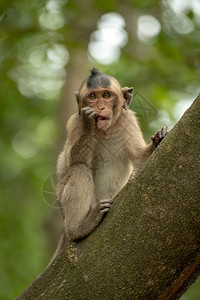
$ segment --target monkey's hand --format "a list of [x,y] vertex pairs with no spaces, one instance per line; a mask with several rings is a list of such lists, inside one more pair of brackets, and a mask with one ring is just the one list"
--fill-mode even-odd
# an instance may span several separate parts
[[81,116],[83,120],[85,130],[87,130],[87,132],[94,131],[95,129],[95,118],[97,113],[96,112],[93,108],[89,107],[85,107],[81,109]]
[[157,147],[159,144],[164,138],[168,133],[170,131],[169,127],[165,126],[166,127],[162,127],[159,131],[157,131],[155,135],[151,137],[151,139],[155,147]]

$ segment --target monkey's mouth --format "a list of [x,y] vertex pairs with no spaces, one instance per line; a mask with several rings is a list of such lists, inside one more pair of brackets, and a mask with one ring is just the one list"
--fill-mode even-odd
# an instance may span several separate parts
[[104,116],[96,115],[95,119],[97,128],[101,130],[106,130],[110,125],[110,120],[112,120],[108,117]]
[[107,117],[97,115],[95,118],[96,122],[101,121],[107,121],[110,119]]

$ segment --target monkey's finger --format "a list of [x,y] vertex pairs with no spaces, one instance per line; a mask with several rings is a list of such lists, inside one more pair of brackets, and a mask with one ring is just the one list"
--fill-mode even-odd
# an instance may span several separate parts
[[113,202],[113,200],[111,199],[103,199],[105,200],[101,200],[100,203],[101,204],[112,204]]
[[162,127],[160,131],[161,133],[161,137],[162,139],[165,135],[165,127]]
[[162,138],[163,136],[164,138],[167,133],[167,128],[165,127],[164,126],[161,130]]
[[111,204],[106,203],[104,204],[100,204],[100,209],[103,210],[107,208],[108,210],[111,206]]
[[88,109],[91,109],[87,107],[85,107],[81,109],[81,115],[83,115],[83,117],[86,113]]
[[161,139],[163,138],[162,133],[162,129],[157,132],[157,136],[160,140]]
[[99,212],[103,215],[109,211],[111,209],[108,208],[104,208],[106,209],[103,209]]
[[162,133],[162,137],[164,138],[170,130],[169,131],[169,127],[166,126],[161,129]]
[[109,209],[111,207],[113,200],[111,199],[103,199],[105,200],[101,200],[100,203],[100,209],[103,210],[107,208]]
[[88,115],[88,118],[92,119],[93,118],[96,116],[96,112],[94,111]]
[[91,108],[87,110],[86,109],[85,114],[88,118],[90,114],[95,113],[96,115],[96,111],[93,110],[95,109],[91,109]]
[[89,114],[94,111],[92,108],[88,107],[85,107],[81,109],[81,113],[83,116],[86,115],[88,117]]
[[85,107],[80,109],[82,110],[80,111],[87,111],[87,110],[92,108],[88,107]]
[[166,134],[167,135],[169,133],[170,129],[167,125],[165,128]]

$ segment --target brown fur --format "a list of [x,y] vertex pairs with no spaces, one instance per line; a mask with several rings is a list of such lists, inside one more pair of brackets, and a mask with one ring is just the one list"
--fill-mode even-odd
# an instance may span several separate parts
[[[57,194],[64,218],[64,228],[65,240],[74,240],[82,238],[89,234],[99,223],[104,215],[109,209],[113,199],[127,182],[133,170],[143,165],[159,143],[167,133],[167,128],[157,132],[148,146],[145,142],[134,112],[127,108],[130,102],[131,94],[133,89],[125,88],[122,89],[115,79],[110,78],[111,86],[104,88],[101,87],[87,90],[87,79],[82,85],[80,91],[76,92],[76,95],[79,108],[79,113],[74,114],[67,123],[67,140],[63,151],[58,158],[57,171],[58,184],[57,185]],[[98,129],[98,124],[107,124],[106,121],[97,121],[96,117],[102,112],[107,112],[107,115],[112,116],[112,120],[108,128],[104,129]],[[99,99],[92,99],[88,98],[91,92],[96,93]],[[104,90],[112,94],[108,100],[104,98]]]

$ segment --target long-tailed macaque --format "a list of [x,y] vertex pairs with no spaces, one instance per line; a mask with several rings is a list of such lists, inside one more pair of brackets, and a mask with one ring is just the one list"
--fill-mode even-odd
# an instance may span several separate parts
[[92,69],[89,77],[84,80],[79,90],[75,93],[78,105],[78,112],[71,117],[67,124],[67,140],[63,150],[58,159],[57,170],[57,196],[62,210],[64,221],[64,229],[65,241],[72,240],[76,240],[84,237],[91,233],[100,222],[104,214],[108,212],[111,206],[113,199],[127,182],[132,172],[146,162],[148,158],[167,133],[169,128],[164,127],[153,136],[150,144],[146,145],[134,112],[128,109],[132,96],[133,88],[126,87],[122,88],[117,80],[111,76],[101,73],[96,69]]

